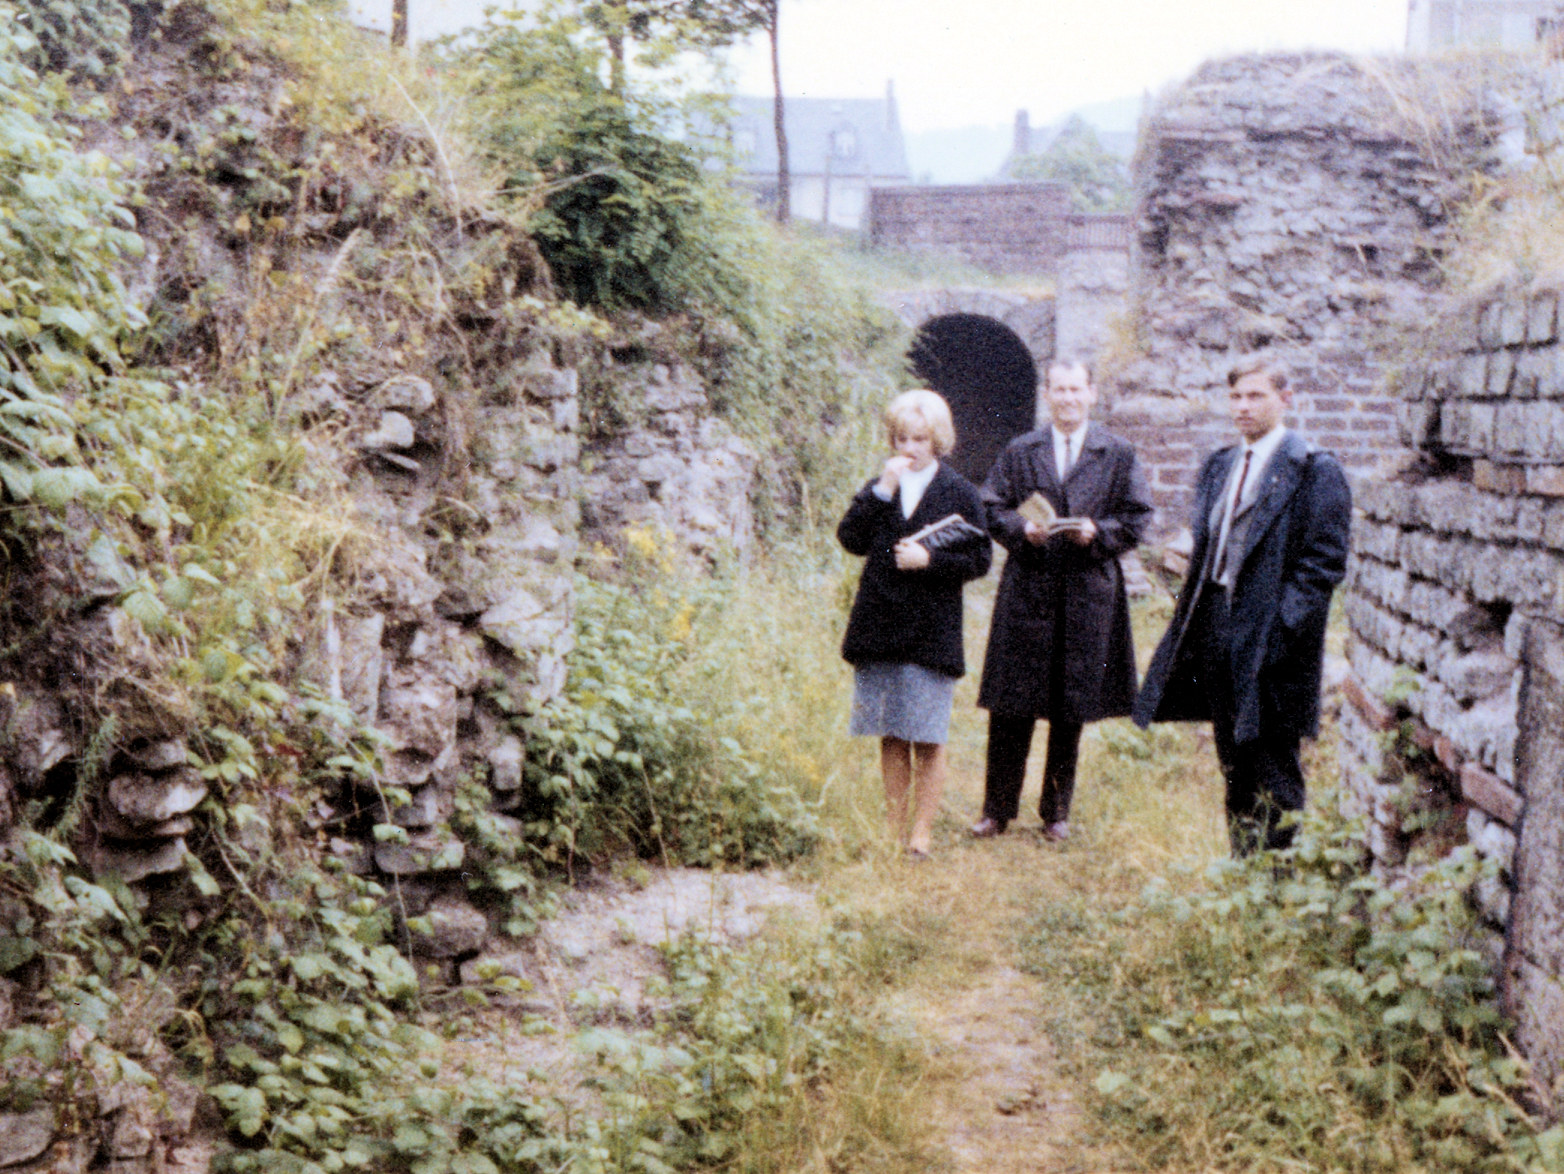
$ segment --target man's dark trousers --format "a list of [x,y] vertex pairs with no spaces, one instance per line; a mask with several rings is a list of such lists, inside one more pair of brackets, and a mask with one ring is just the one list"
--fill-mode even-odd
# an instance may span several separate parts
[[[1014,715],[991,711],[987,747],[984,816],[1005,825],[1018,816],[1025,770],[1037,718],[1032,715]],[[1039,814],[1044,825],[1068,821],[1072,801],[1083,723],[1050,717]],[[1050,697],[1064,697],[1064,656],[1052,657]],[[1065,646],[1065,615],[1062,601],[1055,600],[1055,648]]]
[[1196,646],[1211,712],[1215,747],[1226,785],[1226,812],[1231,851],[1235,857],[1250,855],[1259,848],[1284,849],[1291,845],[1295,832],[1293,815],[1305,806],[1306,789],[1301,764],[1298,734],[1262,734],[1241,745],[1234,738],[1236,704],[1230,667],[1228,590],[1208,581],[1191,620],[1190,634]]
[[[1017,818],[1027,760],[1037,719],[1030,715],[1007,715],[1000,712],[991,712],[988,735],[984,816],[1005,825]],[[1039,811],[1044,825],[1067,821],[1074,788],[1079,743],[1083,727],[1080,723],[1050,719],[1045,768]]]

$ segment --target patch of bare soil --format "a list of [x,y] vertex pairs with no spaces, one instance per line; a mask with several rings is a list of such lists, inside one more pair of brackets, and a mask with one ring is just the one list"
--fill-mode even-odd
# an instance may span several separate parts
[[463,979],[476,982],[485,971],[522,978],[525,994],[496,1003],[503,1014],[487,1016],[478,1034],[454,1041],[449,1053],[459,1070],[473,1071],[570,1102],[580,1102],[573,1087],[585,1073],[576,1040],[579,1032],[591,1026],[649,1027],[655,1004],[646,992],[649,981],[667,973],[659,947],[694,929],[722,942],[737,943],[755,936],[772,917],[813,919],[820,915],[813,893],[773,872],[719,873],[694,868],[649,869],[637,879],[613,878],[590,881],[566,894],[560,911],[529,941],[485,954],[462,965]]
[[929,1100],[937,1133],[948,1151],[954,1171],[1006,1174],[1058,1168],[1050,1160],[1054,1148],[1073,1128],[1079,1111],[1067,1090],[1054,1079],[1052,1050],[1035,1022],[1041,998],[1037,983],[1012,967],[1000,965],[975,976],[973,982],[936,1004],[926,1003],[912,1011],[935,1058]]

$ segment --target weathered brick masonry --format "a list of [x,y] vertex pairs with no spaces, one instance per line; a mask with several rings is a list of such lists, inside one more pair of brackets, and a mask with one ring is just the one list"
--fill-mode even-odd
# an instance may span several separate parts
[[1554,289],[1524,288],[1486,298],[1444,315],[1433,324],[1434,354],[1403,370],[1398,415],[1400,440],[1421,456],[1417,466],[1395,479],[1362,481],[1347,597],[1351,667],[1340,723],[1346,806],[1369,820],[1371,844],[1382,862],[1397,864],[1412,846],[1407,807],[1446,812],[1445,839],[1466,838],[1500,870],[1477,894],[1486,916],[1505,936],[1505,986],[1519,1042],[1551,1081],[1564,1067],[1564,513],[1564,347],[1560,341],[1560,296]]
[[954,258],[996,273],[1051,275],[1067,245],[1067,228],[1071,212],[1069,189],[1061,183],[1031,183],[889,187],[872,189],[870,197],[870,239],[875,245]]
[[1453,175],[1480,163],[1485,140],[1475,130],[1456,161],[1437,166],[1400,125],[1383,77],[1342,55],[1309,54],[1249,57],[1211,63],[1161,101],[1146,125],[1136,169],[1137,200],[1130,336],[1110,367],[1113,425],[1136,443],[1149,468],[1164,533],[1182,524],[1199,456],[1232,438],[1222,403],[1225,372],[1239,354],[1263,348],[1278,354],[1293,371],[1295,395],[1290,421],[1359,475],[1396,469],[1407,453],[1395,434],[1394,403],[1381,388],[1385,364],[1377,351],[1388,324],[1425,319],[1436,299],[1441,278],[1436,261],[1448,231]]

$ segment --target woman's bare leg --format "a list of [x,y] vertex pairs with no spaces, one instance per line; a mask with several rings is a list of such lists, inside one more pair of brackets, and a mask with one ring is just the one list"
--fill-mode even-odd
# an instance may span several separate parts
[[912,827],[907,843],[912,851],[926,853],[930,850],[933,823],[940,807],[947,771],[946,748],[944,744],[928,743],[917,743],[913,745],[917,767],[917,775]]
[[912,779],[912,743],[892,737],[882,737],[881,742],[881,762],[887,817],[894,840],[900,847],[907,844],[908,796]]

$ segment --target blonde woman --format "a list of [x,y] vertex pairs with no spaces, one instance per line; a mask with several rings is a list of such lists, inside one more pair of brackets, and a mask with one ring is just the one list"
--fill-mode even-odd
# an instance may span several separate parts
[[[920,389],[901,393],[885,408],[884,419],[891,452],[880,473],[856,494],[837,530],[844,549],[866,559],[844,637],[843,656],[856,670],[850,734],[880,737],[882,774],[889,822],[896,840],[912,858],[926,858],[945,780],[948,728],[955,682],[965,671],[962,635],[962,587],[989,570],[992,552],[983,504],[976,488],[938,459],[953,450],[956,438],[948,404],[934,392]],[[910,541],[911,534],[955,514],[977,531],[944,543]]]

